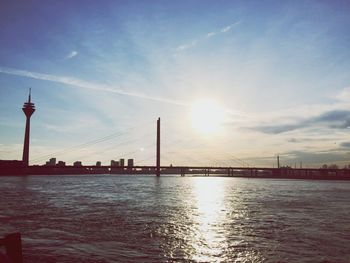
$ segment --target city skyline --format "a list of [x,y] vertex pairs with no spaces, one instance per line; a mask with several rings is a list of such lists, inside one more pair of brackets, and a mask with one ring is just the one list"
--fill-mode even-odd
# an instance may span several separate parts
[[28,88],[32,87],[32,99],[38,109],[32,119],[30,164],[43,164],[39,157],[46,155],[71,163],[77,159],[84,163],[109,162],[113,159],[132,158],[139,164],[153,164],[155,160],[155,119],[162,117],[162,165],[212,164],[237,166],[241,160],[254,166],[271,166],[276,163],[276,155],[281,155],[281,165],[293,165],[302,161],[305,166],[318,166],[325,163],[349,164],[350,130],[350,57],[348,31],[350,20],[347,15],[350,10],[349,1],[302,1],[297,5],[291,1],[277,2],[214,1],[170,2],[159,1],[137,2],[107,1],[103,4],[78,2],[70,3],[45,3],[30,1],[23,3],[6,1],[1,4],[0,19],[2,23],[0,49],[0,99],[1,103],[0,159],[21,159],[24,133],[24,117],[20,107],[28,95]]

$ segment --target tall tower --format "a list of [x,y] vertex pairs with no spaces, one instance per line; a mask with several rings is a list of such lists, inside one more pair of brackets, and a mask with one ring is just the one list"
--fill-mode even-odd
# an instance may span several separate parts
[[158,118],[157,123],[157,140],[156,157],[156,176],[160,176],[160,118]]
[[29,93],[28,101],[24,103],[22,110],[26,116],[26,120],[25,135],[24,140],[23,155],[22,160],[24,165],[28,166],[29,164],[29,149],[30,129],[30,119],[35,110],[34,102],[33,104],[31,101],[31,90],[30,88]]

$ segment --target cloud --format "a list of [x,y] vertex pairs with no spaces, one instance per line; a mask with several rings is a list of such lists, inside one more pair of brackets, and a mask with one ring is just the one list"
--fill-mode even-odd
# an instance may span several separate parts
[[203,37],[199,39],[195,39],[185,44],[179,45],[176,49],[177,52],[181,52],[194,47],[198,44],[205,39],[207,39],[215,36],[219,34],[228,32],[229,31],[235,26],[241,23],[241,21],[238,21],[230,25],[223,27],[221,30],[217,31],[209,32]]
[[206,37],[209,38],[210,38],[216,35],[218,33],[214,32],[211,32],[207,33]]
[[70,59],[78,55],[78,52],[76,51],[72,51],[64,58],[69,59]]
[[350,128],[350,111],[344,110],[336,110],[328,112],[327,112],[316,118],[314,118],[313,122],[318,123],[320,122],[329,124],[329,127],[332,128],[341,129]]
[[193,47],[197,44],[198,41],[196,40],[194,40],[190,43],[186,44],[179,46],[178,46],[176,50],[179,52]]
[[341,101],[345,102],[349,102],[350,100],[350,87],[346,87],[348,88],[344,88],[339,94],[337,94],[335,98]]
[[293,123],[282,124],[268,125],[260,125],[253,127],[247,129],[249,129],[257,131],[268,134],[278,134],[291,131],[298,129],[309,127],[316,125],[323,125],[329,128],[334,129],[343,129],[350,128],[350,110],[333,110],[326,112],[322,113],[318,116],[310,117],[306,119],[303,119]]
[[294,143],[303,143],[308,142],[306,143],[313,142],[318,142],[333,141],[333,138],[327,138],[323,137],[322,139],[322,137],[310,138],[305,137],[303,138],[299,138],[291,137],[293,138],[289,138],[288,137],[287,142]]
[[290,131],[303,127],[303,125],[301,124],[286,124],[282,125],[272,125],[258,126],[251,129],[254,130],[262,132],[268,134],[277,134],[286,132]]
[[235,26],[239,25],[241,22],[241,20],[238,21],[232,24],[222,28],[220,31],[221,33],[225,33],[229,31]]
[[232,28],[231,24],[230,26],[225,27],[220,30],[220,32],[224,33],[228,31]]
[[346,148],[350,148],[350,142],[344,142],[340,144],[341,147]]
[[0,67],[0,73],[22,77],[30,78],[40,80],[49,81],[62,84],[69,85],[69,86],[83,89],[87,89],[104,92],[108,92],[132,97],[155,101],[177,105],[182,106],[188,106],[188,103],[183,102],[160,97],[153,96],[135,92],[129,92],[125,90],[106,85],[87,82],[83,80],[65,76],[59,76],[28,71],[10,68],[4,68]]

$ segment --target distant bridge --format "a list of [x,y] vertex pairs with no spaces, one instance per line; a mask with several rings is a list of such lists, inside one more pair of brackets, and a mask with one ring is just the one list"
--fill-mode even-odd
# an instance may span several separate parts
[[94,165],[80,166],[45,166],[33,165],[35,166],[21,167],[4,167],[0,170],[2,175],[10,174],[25,175],[45,175],[78,174],[99,174],[134,175],[142,175],[157,174],[158,170],[161,175],[201,176],[218,176],[235,177],[258,178],[279,178],[302,179],[319,179],[350,180],[350,169],[326,169],[304,168],[277,168],[255,167],[227,167],[219,166],[215,167],[211,166],[129,166],[98,166]]
[[[30,118],[35,110],[34,103],[31,102],[31,93],[29,92],[28,102],[24,103],[23,110],[26,116],[26,124],[25,137],[22,161],[0,161],[0,175],[28,175],[79,174],[131,174],[135,175],[148,174],[154,174],[159,177],[162,174],[177,174],[183,176],[189,175],[208,176],[221,176],[238,177],[261,178],[296,178],[319,179],[350,179],[350,169],[336,169],[292,168],[280,168],[278,156],[278,168],[252,167],[211,166],[160,166],[160,160],[161,156],[160,149],[160,118],[157,119],[156,146],[156,159],[155,166],[113,166],[115,165],[107,166],[96,165],[86,166],[80,165],[70,166],[63,163],[56,165],[29,165],[29,144]],[[120,132],[73,147],[73,149],[79,149],[109,140],[120,135]],[[235,158],[240,161],[240,165],[246,165],[245,161]],[[67,150],[63,150],[55,153],[62,154]],[[36,160],[39,160],[43,157],[37,157]]]

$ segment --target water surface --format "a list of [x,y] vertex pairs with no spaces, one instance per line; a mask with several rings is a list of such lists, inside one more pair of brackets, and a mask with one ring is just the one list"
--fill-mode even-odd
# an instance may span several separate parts
[[342,181],[319,181],[305,180],[187,177],[176,177],[90,176],[50,176],[0,177],[0,235],[17,231],[22,232],[24,262],[190,262],[350,262],[350,182]]

